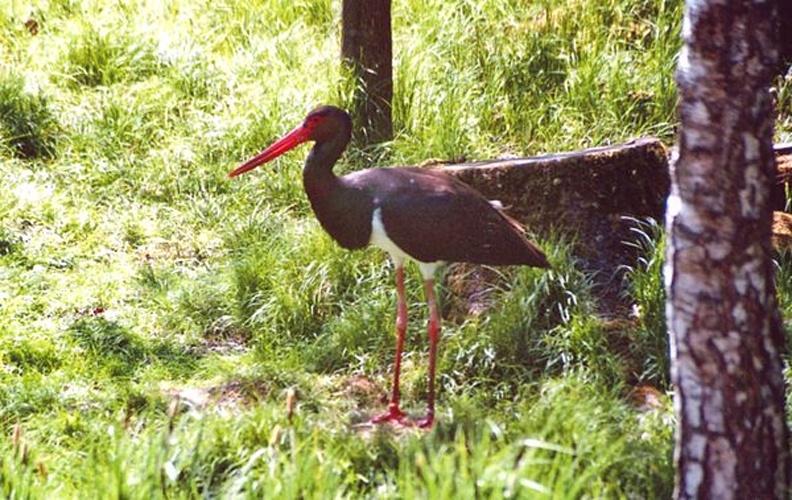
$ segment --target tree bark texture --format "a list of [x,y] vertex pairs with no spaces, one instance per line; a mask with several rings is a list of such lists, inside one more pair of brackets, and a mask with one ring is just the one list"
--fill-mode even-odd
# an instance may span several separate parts
[[355,82],[355,91],[350,109],[354,122],[359,126],[355,128],[355,140],[364,146],[390,140],[393,138],[392,114],[393,82],[392,55],[391,13],[391,0],[344,0],[342,8],[342,59],[348,67]]
[[668,293],[667,317],[670,330],[677,425],[675,458],[677,498],[789,498],[789,449],[781,355],[785,340],[775,296],[771,255],[771,225],[770,188],[774,180],[773,115],[769,87],[777,61],[774,0],[687,0],[683,28],[684,45],[678,63],[679,112],[680,122],[678,157],[672,160],[671,173],[672,187],[667,207],[668,253],[665,274]]
[[778,9],[777,24],[779,43],[780,54],[779,61],[779,73],[783,76],[786,72],[790,70],[790,65],[792,65],[792,1],[788,0],[776,0]]

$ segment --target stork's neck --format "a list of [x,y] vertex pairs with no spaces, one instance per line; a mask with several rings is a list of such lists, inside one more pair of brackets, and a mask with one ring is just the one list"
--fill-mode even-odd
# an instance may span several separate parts
[[320,196],[337,183],[338,179],[333,172],[333,166],[340,157],[349,142],[349,134],[342,133],[338,133],[327,139],[316,143],[309,153],[304,166],[303,176],[304,186],[309,198]]

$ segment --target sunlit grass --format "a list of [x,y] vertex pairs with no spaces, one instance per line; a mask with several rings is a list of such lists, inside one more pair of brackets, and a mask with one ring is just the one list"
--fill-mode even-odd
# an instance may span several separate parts
[[[352,94],[339,65],[341,1],[320,0],[235,2],[135,1],[116,3],[98,1],[13,3],[0,11],[0,250],[0,433],[0,497],[132,498],[377,496],[390,497],[666,497],[671,493],[670,431],[660,268],[662,236],[647,225],[636,226],[642,261],[627,274],[639,313],[637,321],[614,331],[595,314],[597,299],[561,237],[541,240],[554,269],[500,269],[490,291],[492,306],[479,316],[447,318],[443,327],[439,358],[438,426],[429,433],[360,430],[351,426],[379,409],[390,384],[395,304],[392,269],[381,251],[345,252],[314,221],[300,181],[304,148],[233,182],[225,176],[234,165],[298,123],[309,109],[321,103],[348,104]],[[411,164],[430,158],[480,158],[576,149],[652,134],[671,142],[675,122],[673,74],[681,20],[680,1],[578,0],[411,1],[394,2],[395,136],[393,142],[363,151],[352,148],[337,169],[346,172],[367,164]],[[403,377],[404,405],[410,411],[421,412],[426,392],[426,309],[418,270],[410,267],[407,280],[410,321]],[[640,409],[626,398],[635,383],[657,386],[659,405]],[[789,136],[789,83],[780,82],[778,137]],[[791,292],[786,261],[779,261],[781,305],[788,317]],[[293,420],[286,418],[285,398],[291,390],[298,398]],[[455,300],[441,284],[440,297]]]

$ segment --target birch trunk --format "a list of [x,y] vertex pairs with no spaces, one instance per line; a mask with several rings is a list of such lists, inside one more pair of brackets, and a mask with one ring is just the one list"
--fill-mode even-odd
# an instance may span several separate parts
[[668,295],[667,314],[672,346],[672,378],[675,388],[675,409],[678,420],[676,438],[676,498],[789,498],[789,448],[781,354],[785,339],[776,301],[770,243],[772,215],[769,196],[774,171],[772,102],[768,91],[777,59],[775,35],[775,2],[756,0],[687,0],[683,30],[684,45],[678,62],[679,114],[678,157],[672,160],[672,187],[667,209],[668,246],[666,280]]

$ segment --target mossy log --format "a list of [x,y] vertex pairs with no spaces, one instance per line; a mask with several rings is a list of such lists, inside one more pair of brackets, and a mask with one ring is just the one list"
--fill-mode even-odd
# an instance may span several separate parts
[[642,138],[623,144],[588,149],[579,151],[525,158],[468,163],[444,167],[446,171],[473,186],[488,198],[500,201],[512,215],[538,233],[580,231],[588,232],[592,221],[619,216],[662,218],[669,185],[667,151],[658,139]]

